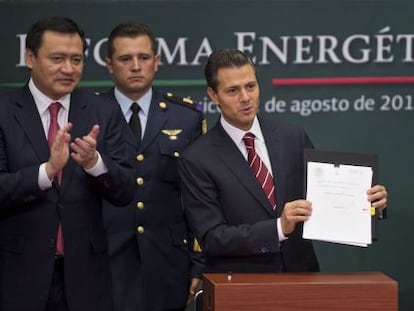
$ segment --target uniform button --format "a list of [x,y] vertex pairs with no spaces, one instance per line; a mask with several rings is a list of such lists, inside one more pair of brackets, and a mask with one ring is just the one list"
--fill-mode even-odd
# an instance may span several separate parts
[[144,231],[144,227],[140,226],[137,227],[137,231],[139,234],[143,234],[145,230]]
[[137,202],[137,208],[141,210],[144,209],[144,203],[142,202]]
[[175,151],[177,152],[174,152],[174,157],[178,157],[177,158],[180,156],[179,152]]
[[139,185],[143,185],[144,183],[144,179],[142,177],[138,177],[136,180],[137,184]]
[[183,239],[183,242],[186,246],[188,242],[187,243],[187,239]]
[[144,160],[144,155],[142,154],[138,154],[136,158],[138,162],[139,161],[140,162]]

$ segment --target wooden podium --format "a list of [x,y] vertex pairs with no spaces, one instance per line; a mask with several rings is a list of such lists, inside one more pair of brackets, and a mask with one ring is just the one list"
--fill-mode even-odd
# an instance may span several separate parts
[[203,311],[241,311],[245,310],[262,311],[266,310],[297,311],[351,311],[355,310],[360,311],[368,310],[383,311],[398,311],[398,283],[384,274],[376,272],[368,273],[337,273],[333,274],[323,273],[289,273],[267,274],[204,274],[203,281]]

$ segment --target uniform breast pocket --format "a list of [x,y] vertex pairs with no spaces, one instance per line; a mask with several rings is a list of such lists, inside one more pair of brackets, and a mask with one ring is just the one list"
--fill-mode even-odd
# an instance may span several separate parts
[[160,155],[160,165],[159,169],[160,179],[167,182],[177,182],[180,180],[177,167],[177,161],[180,156],[182,152],[188,144],[188,140],[181,138],[173,139],[169,138],[165,138],[160,140],[158,144]]

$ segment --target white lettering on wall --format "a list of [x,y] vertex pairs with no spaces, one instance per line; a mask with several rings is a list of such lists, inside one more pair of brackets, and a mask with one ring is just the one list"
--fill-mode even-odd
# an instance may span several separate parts
[[[259,35],[255,32],[234,32],[235,42],[228,42],[227,48],[233,47],[249,54],[257,65],[267,66],[277,64],[289,65],[328,64],[354,64],[377,63],[414,63],[413,47],[414,34],[394,34],[389,26],[380,29],[376,34],[352,34],[339,38],[333,34],[299,35],[295,36],[283,35],[273,37],[268,35]],[[207,37],[197,38],[180,37],[176,38],[170,38],[158,37],[158,52],[161,57],[161,64],[181,66],[202,66],[215,47],[214,38]],[[87,39],[88,47],[85,54],[86,58],[92,56],[95,63],[100,66],[105,66],[104,57],[106,51],[102,51],[106,38]],[[19,50],[16,67],[25,66],[24,55],[26,34],[15,34],[18,40]]]

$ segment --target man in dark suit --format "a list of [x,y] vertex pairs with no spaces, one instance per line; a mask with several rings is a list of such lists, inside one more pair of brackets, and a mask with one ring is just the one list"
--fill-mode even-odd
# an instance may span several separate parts
[[[191,226],[200,242],[206,261],[206,272],[248,272],[319,271],[319,266],[311,241],[302,239],[302,224],[310,217],[312,210],[311,202],[304,200],[303,185],[304,178],[303,157],[303,149],[312,147],[311,141],[303,129],[292,125],[279,123],[257,116],[259,105],[259,86],[254,65],[246,55],[237,50],[222,50],[211,53],[205,68],[209,97],[220,107],[221,117],[214,128],[186,149],[179,162],[179,171],[183,181],[183,195],[184,207]],[[376,208],[385,209],[387,193],[383,186],[378,185],[368,190],[368,198]],[[253,147],[250,140],[254,140]]]
[[[25,60],[32,76],[25,87],[0,96],[0,310],[5,311],[58,311],[73,310],[80,311],[103,310],[112,311],[111,280],[107,243],[102,217],[102,199],[110,201],[115,205],[124,205],[131,201],[133,194],[133,180],[130,176],[130,166],[126,161],[127,147],[122,138],[127,127],[119,108],[103,98],[75,89],[81,77],[86,46],[84,33],[75,22],[66,18],[54,17],[40,20],[33,25],[27,34]],[[52,107],[56,107],[55,114]]]
[[[123,138],[129,142],[130,156],[135,162],[135,173],[136,185],[134,202],[124,209],[104,208],[104,222],[108,234],[114,289],[116,311],[140,311],[183,310],[201,284],[202,266],[200,253],[194,249],[192,234],[189,230],[184,215],[181,200],[181,182],[177,169],[177,160],[184,149],[202,133],[203,116],[190,99],[177,98],[168,93],[164,94],[153,88],[152,83],[161,58],[156,52],[155,38],[149,28],[145,25],[133,22],[120,24],[112,30],[108,38],[108,50],[107,67],[113,78],[115,87],[106,94],[114,100],[115,105],[120,105],[126,120],[131,124],[131,132]],[[139,110],[134,113],[134,106]]]

